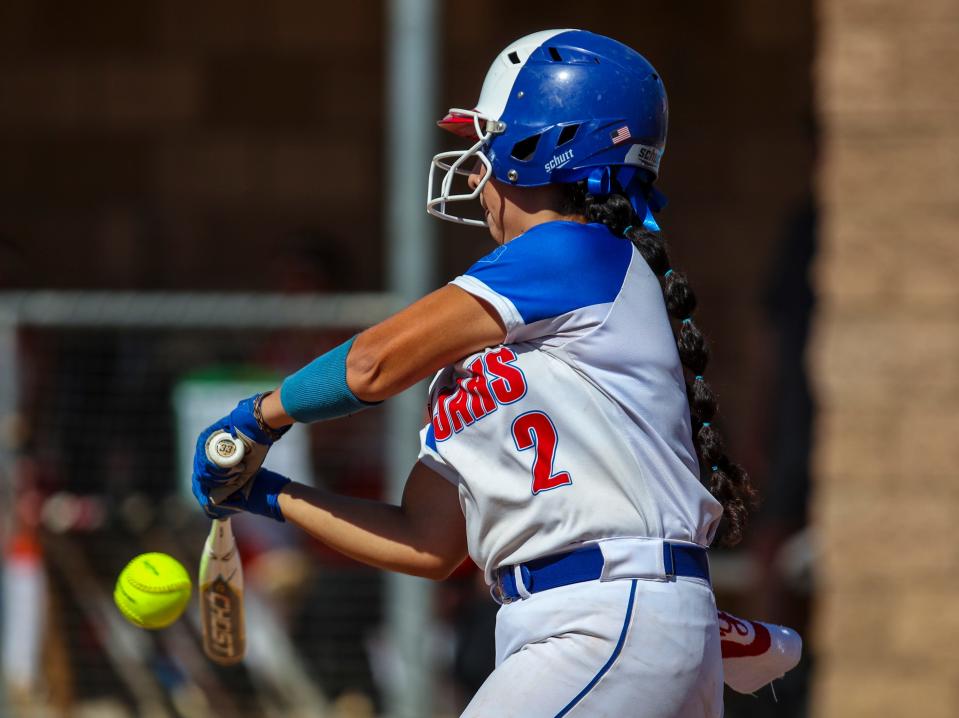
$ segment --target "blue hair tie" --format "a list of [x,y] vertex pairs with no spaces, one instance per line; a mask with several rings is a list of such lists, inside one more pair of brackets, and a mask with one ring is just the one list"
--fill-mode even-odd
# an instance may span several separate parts
[[667,278],[669,276],[673,273],[673,270],[671,268],[664,273],[663,278]]
[[629,225],[624,229],[622,234],[623,234],[624,238],[630,230],[633,229],[633,225]]
[[696,381],[703,381],[703,376],[701,375],[696,375],[694,379]]
[[718,471],[718,469],[719,467],[717,465],[713,465],[711,468],[713,472]]
[[612,191],[613,177],[609,167],[595,168],[590,172],[587,178],[587,191],[590,195],[607,197]]
[[702,425],[703,427],[707,427],[711,426],[711,422],[710,422],[706,421],[708,422],[703,422]]
[[683,318],[682,323],[687,325],[692,323],[692,318],[688,317],[684,319]]

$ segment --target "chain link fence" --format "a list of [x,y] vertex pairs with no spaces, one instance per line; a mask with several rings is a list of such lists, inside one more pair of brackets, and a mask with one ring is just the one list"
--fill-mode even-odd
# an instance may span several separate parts
[[[113,582],[125,563],[141,552],[162,551],[177,557],[194,577],[208,524],[189,492],[189,466],[196,432],[250,392],[272,388],[285,375],[395,310],[397,302],[388,295],[331,296],[27,293],[0,295],[0,413],[3,430],[3,671],[11,715],[182,716],[371,716],[387,714],[393,695],[418,674],[433,677],[434,715],[456,715],[469,689],[455,683],[457,617],[479,592],[471,574],[444,586],[433,617],[433,602],[415,599],[424,589],[398,590],[382,573],[339,556],[290,526],[245,516],[234,520],[246,573],[249,654],[241,666],[223,669],[207,661],[200,650],[197,607],[169,629],[149,633],[126,624],[112,603]],[[268,459],[266,465],[338,492],[375,499],[394,495],[389,470],[390,432],[415,445],[422,403],[418,396],[337,421],[295,427]],[[429,625],[426,635],[409,636],[398,620]],[[425,655],[421,665],[411,664],[408,655]]]

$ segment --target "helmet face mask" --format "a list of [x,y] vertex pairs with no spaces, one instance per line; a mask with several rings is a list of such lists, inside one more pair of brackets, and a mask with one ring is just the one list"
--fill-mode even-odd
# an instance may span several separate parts
[[[448,116],[452,121],[461,125],[470,123],[475,134],[467,134],[461,130],[456,130],[456,134],[476,138],[476,142],[468,150],[440,152],[433,157],[429,170],[427,211],[432,215],[445,220],[467,225],[484,227],[488,226],[485,220],[479,220],[449,213],[446,204],[454,202],[474,201],[479,198],[486,184],[493,175],[492,164],[484,151],[491,139],[502,123],[489,120],[475,111],[452,108]],[[471,192],[454,194],[453,183],[456,176],[468,176],[473,174],[471,159],[476,159],[484,165],[486,170],[476,187]],[[433,195],[437,177],[436,169],[443,173],[440,181],[438,194]]]
[[[591,189],[600,185],[629,196],[638,214],[644,216],[665,145],[668,110],[665,90],[657,72],[639,53],[609,38],[578,30],[547,30],[521,38],[502,51],[492,63],[475,110],[451,109],[439,126],[475,142],[468,150],[438,153],[430,166],[427,211],[443,219],[473,226],[486,226],[485,221],[468,219],[449,212],[448,203],[477,200],[490,176],[508,185],[529,187],[589,180]],[[454,194],[452,188],[455,174],[471,175],[474,157],[487,168],[475,190]],[[437,188],[437,169],[444,173]]]

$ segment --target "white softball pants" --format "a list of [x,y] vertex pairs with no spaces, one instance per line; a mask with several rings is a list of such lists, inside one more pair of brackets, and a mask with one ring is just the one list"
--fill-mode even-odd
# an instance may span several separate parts
[[544,591],[501,607],[496,618],[496,667],[461,716],[465,718],[559,718],[563,717],[670,718],[720,718],[723,713],[723,672],[715,602],[711,588],[701,580],[681,577],[671,581],[628,579],[583,582]]

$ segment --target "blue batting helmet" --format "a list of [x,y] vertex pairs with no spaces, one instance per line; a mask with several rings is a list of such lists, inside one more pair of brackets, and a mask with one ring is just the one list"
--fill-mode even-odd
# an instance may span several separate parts
[[[618,191],[630,197],[639,216],[651,218],[646,205],[658,209],[663,199],[650,188],[657,175],[665,146],[668,112],[666,92],[659,74],[646,59],[628,46],[606,37],[581,30],[546,30],[523,37],[505,48],[494,61],[484,82],[479,101],[473,110],[453,108],[438,125],[475,142],[468,150],[439,153],[432,161],[427,209],[431,214],[454,221],[482,226],[486,224],[447,213],[446,203],[477,198],[490,175],[503,183],[528,187],[587,179],[590,192],[596,196]],[[472,157],[478,159],[488,168],[482,184],[469,194],[452,194],[453,174],[469,174],[472,167],[465,164]],[[433,191],[435,169],[445,172],[436,195]]]

